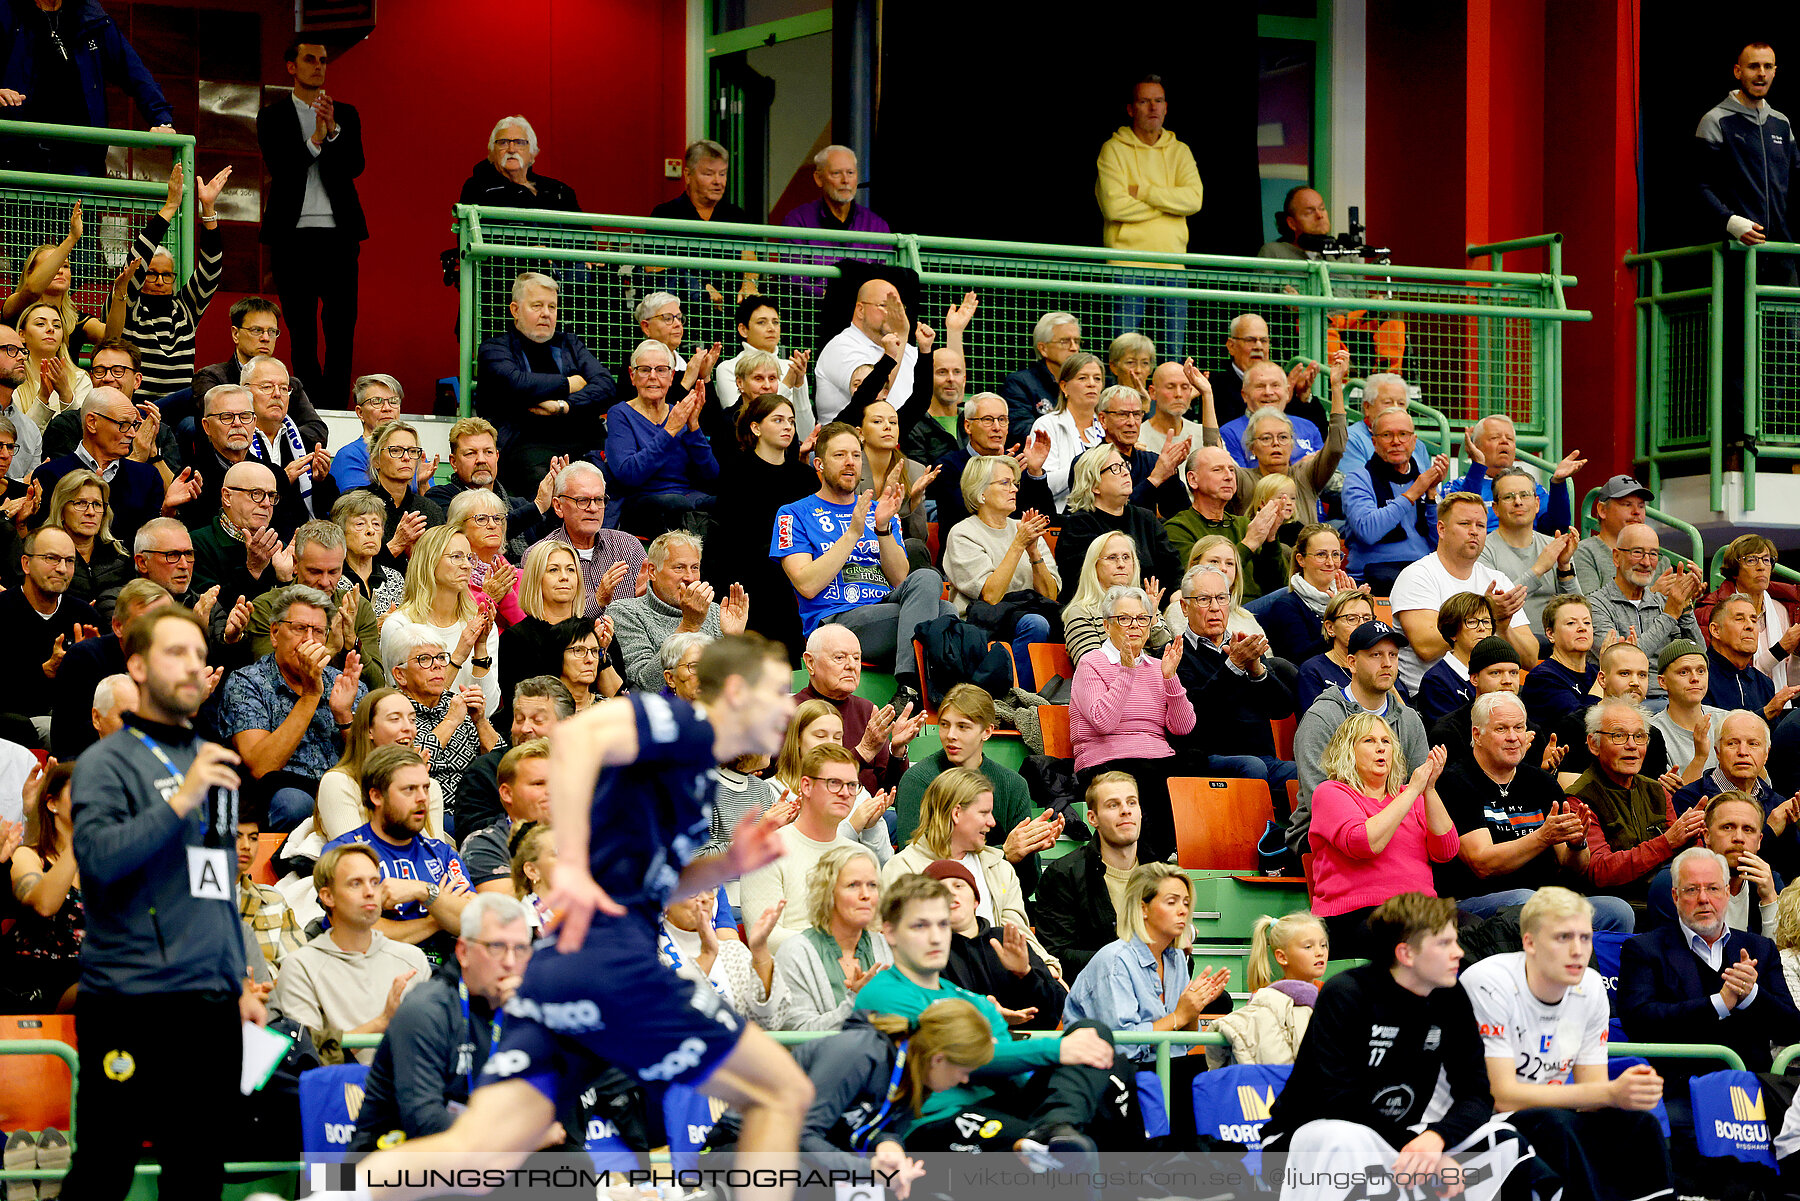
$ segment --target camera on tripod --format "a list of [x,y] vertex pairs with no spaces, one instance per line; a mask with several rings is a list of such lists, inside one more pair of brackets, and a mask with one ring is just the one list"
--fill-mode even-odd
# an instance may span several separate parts
[[1365,236],[1367,227],[1360,220],[1359,206],[1350,206],[1348,210],[1349,219],[1347,231],[1336,235],[1296,234],[1296,245],[1308,253],[1317,254],[1326,260],[1351,259],[1373,264],[1387,265],[1392,261],[1390,248],[1369,246]]

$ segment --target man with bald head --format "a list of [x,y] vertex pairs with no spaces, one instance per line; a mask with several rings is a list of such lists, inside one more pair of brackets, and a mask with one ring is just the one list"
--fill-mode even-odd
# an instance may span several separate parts
[[[974,457],[1007,455],[1008,403],[996,393],[984,392],[964,400],[960,414],[966,443],[937,460],[938,476],[928,487],[927,497],[935,501],[939,531],[939,562],[947,544],[949,530],[970,514],[960,488],[963,470]],[[1034,509],[1041,513],[1053,513],[1054,503],[1044,466],[1051,446],[1047,432],[1037,431],[1011,453],[1021,466],[1015,512],[1022,513]]]
[[[830,422],[848,405],[852,394],[851,377],[857,367],[878,362],[886,354],[879,342],[884,333],[897,331],[904,336],[910,335],[910,322],[897,288],[887,279],[871,278],[858,289],[850,325],[836,334],[820,352],[816,370],[817,388],[815,408],[820,425]],[[893,373],[887,401],[898,410],[912,397],[918,351],[908,338],[898,369]]]
[[1233,514],[1227,511],[1238,490],[1236,466],[1224,448],[1196,445],[1186,463],[1185,481],[1192,498],[1191,505],[1163,523],[1178,562],[1185,564],[1194,545],[1200,538],[1215,534],[1228,537],[1242,549],[1245,566],[1243,601],[1247,602],[1263,596],[1265,583],[1281,577],[1281,550],[1274,533],[1279,524],[1280,500],[1269,502],[1267,515]]
[[233,466],[223,476],[218,514],[208,526],[192,535],[196,556],[193,587],[202,591],[219,585],[219,603],[231,608],[239,597],[251,599],[279,583],[293,582],[293,560],[271,522],[279,495],[275,474],[266,464],[248,460]]
[[1320,425],[1302,410],[1317,410],[1317,404],[1303,405],[1297,401],[1293,377],[1273,362],[1260,360],[1251,363],[1241,381],[1240,397],[1245,408],[1245,414],[1228,421],[1219,413],[1216,392],[1214,399],[1214,411],[1223,423],[1220,428],[1221,441],[1238,464],[1248,470],[1256,466],[1255,458],[1245,446],[1245,434],[1250,416],[1262,408],[1272,408],[1284,413],[1294,425],[1290,462],[1296,463],[1324,447],[1325,441]]
[[1203,445],[1203,427],[1187,415],[1195,400],[1196,390],[1188,380],[1182,362],[1166,361],[1153,370],[1146,384],[1150,415],[1139,432],[1138,446],[1157,454],[1168,441],[1189,438],[1193,447]]
[[[1700,643],[1702,637],[1693,611],[1695,602],[1705,591],[1703,578],[1688,564],[1657,575],[1660,566],[1659,539],[1654,529],[1646,524],[1633,524],[1622,529],[1613,551],[1614,575],[1603,587],[1587,596],[1594,620],[1595,636],[1604,642],[1609,629],[1618,639],[1634,634],[1638,645],[1648,657],[1655,658],[1666,644],[1678,638]],[[1666,693],[1659,680],[1652,680],[1647,699],[1666,703]]]
[[58,480],[71,471],[86,469],[96,472],[109,486],[113,537],[129,543],[140,526],[157,515],[171,515],[194,494],[195,483],[191,472],[168,484],[149,460],[156,455],[157,429],[155,417],[147,419],[124,393],[113,387],[95,387],[81,405],[82,441],[73,452],[46,463],[35,472],[45,503],[39,510],[40,520]]

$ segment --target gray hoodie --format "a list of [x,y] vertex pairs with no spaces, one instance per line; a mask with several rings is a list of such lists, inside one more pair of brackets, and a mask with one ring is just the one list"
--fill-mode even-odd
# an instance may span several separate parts
[[[427,981],[432,969],[423,952],[415,946],[391,940],[376,930],[367,953],[345,951],[327,930],[285,958],[268,1007],[317,1033],[329,1030],[348,1031],[381,1015],[394,980],[408,971],[415,973],[405,988],[408,992]],[[360,1062],[369,1063],[373,1058],[373,1049],[355,1052]]]
[[[1299,855],[1310,851],[1310,802],[1313,790],[1326,779],[1320,765],[1332,733],[1361,707],[1347,697],[1344,688],[1334,687],[1323,691],[1301,717],[1295,733],[1294,755],[1299,775],[1299,794],[1290,819],[1286,837],[1289,847]],[[1395,732],[1409,772],[1423,762],[1430,749],[1426,729],[1417,711],[1405,705],[1397,693],[1390,691],[1385,717]]]

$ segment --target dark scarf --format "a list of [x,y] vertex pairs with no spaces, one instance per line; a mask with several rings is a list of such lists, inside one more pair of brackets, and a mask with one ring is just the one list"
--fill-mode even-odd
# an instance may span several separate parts
[[[1372,491],[1378,506],[1384,506],[1400,494],[1418,478],[1417,465],[1409,458],[1406,464],[1407,470],[1404,475],[1378,456],[1371,456],[1367,464],[1371,479]],[[1423,500],[1414,505],[1414,528],[1427,545],[1435,546],[1435,505]],[[1405,540],[1403,527],[1397,526],[1377,542],[1381,544],[1399,543]]]

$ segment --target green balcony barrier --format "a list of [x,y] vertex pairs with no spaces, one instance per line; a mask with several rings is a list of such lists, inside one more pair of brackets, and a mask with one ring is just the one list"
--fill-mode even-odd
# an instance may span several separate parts
[[[1662,557],[1673,562],[1690,563],[1704,571],[1707,561],[1703,540],[1696,527],[1659,509],[1647,506],[1645,513],[1649,520],[1666,526],[1685,536],[1691,545],[1691,555],[1684,556],[1666,547],[1661,548]],[[1597,487],[1590,490],[1583,499],[1579,519],[1583,538],[1598,531],[1599,521],[1593,510],[1600,497],[1601,489]]]
[[[1240,312],[1260,312],[1270,321],[1273,359],[1323,358],[1333,338],[1349,344],[1358,373],[1382,369],[1377,341],[1404,334],[1403,374],[1422,389],[1425,404],[1412,406],[1446,450],[1455,432],[1487,413],[1506,412],[1520,426],[1521,445],[1559,454],[1560,334],[1562,322],[1592,318],[1565,305],[1562,291],[1576,280],[1560,273],[1558,234],[1518,243],[1552,245],[1554,271],[1543,273],[1467,270],[1132,252],[1128,263],[1107,248],[1011,243],[906,234],[884,235],[456,205],[453,226],[460,255],[461,403],[470,409],[475,354],[482,340],[508,329],[510,288],[521,269],[553,270],[561,285],[558,316],[615,372],[642,336],[631,309],[654,291],[674,291],[682,301],[689,346],[719,340],[733,353],[740,344],[732,324],[738,293],[749,284],[774,296],[783,308],[783,347],[817,349],[834,331],[817,328],[816,303],[844,256],[910,269],[922,281],[916,317],[943,332],[944,313],[969,290],[978,291],[983,303],[965,339],[972,392],[991,388],[1030,359],[1029,329],[1045,311],[1070,311],[1083,325],[1086,348],[1100,353],[1126,327],[1157,335],[1164,327],[1163,305],[1183,312],[1181,354],[1208,368],[1223,364],[1225,328]],[[1149,301],[1143,318],[1126,316],[1127,306]],[[1176,357],[1166,340],[1158,357]]]

